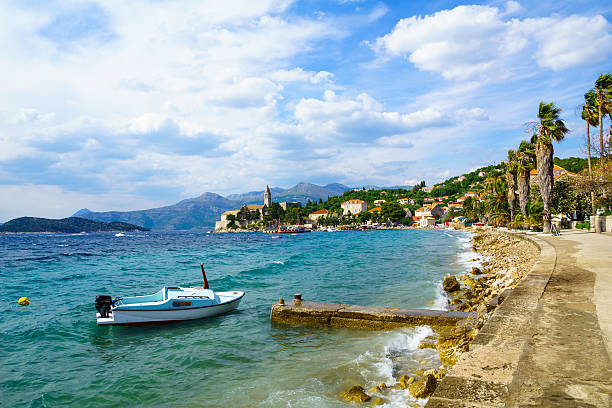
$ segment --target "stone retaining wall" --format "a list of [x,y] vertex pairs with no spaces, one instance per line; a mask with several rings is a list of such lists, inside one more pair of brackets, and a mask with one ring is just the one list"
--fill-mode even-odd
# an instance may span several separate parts
[[590,219],[591,230],[594,231],[598,231],[595,224],[599,224],[600,230],[602,232],[611,232],[612,230],[612,216],[591,216]]

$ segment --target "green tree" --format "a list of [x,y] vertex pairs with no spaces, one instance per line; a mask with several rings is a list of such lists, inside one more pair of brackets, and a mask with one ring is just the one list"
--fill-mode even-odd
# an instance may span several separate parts
[[536,145],[536,159],[538,174],[538,182],[543,202],[543,233],[550,233],[551,229],[551,212],[550,207],[552,198],[553,178],[553,158],[554,150],[552,141],[561,142],[569,131],[566,126],[564,121],[558,117],[561,111],[553,102],[549,103],[540,102],[539,106],[538,115],[539,121],[535,123],[533,141]]
[[507,198],[507,186],[504,180],[497,178],[492,182],[490,184],[490,193],[485,202],[485,208],[488,218],[494,222],[497,225],[509,220],[510,213]]
[[518,170],[517,159],[517,152],[511,149],[508,152],[508,160],[504,163],[506,168],[505,174],[507,186],[507,201],[509,206],[510,212],[510,219],[513,220],[514,218],[514,211],[516,200],[516,179]]
[[389,220],[392,222],[398,222],[405,217],[405,212],[403,208],[396,202],[386,202],[381,205],[381,209],[380,213],[382,218],[384,221]]

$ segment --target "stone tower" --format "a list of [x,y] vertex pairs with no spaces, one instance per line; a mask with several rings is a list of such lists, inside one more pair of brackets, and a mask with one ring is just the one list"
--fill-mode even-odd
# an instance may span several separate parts
[[271,205],[271,193],[268,185],[267,185],[265,190],[264,197],[264,205],[268,207],[272,206]]

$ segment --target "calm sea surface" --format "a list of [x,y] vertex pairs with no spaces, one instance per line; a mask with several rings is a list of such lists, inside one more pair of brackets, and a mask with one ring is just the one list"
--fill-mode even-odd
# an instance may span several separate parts
[[[0,406],[41,407],[79,406],[298,407],[346,407],[337,394],[355,384],[371,387],[383,381],[391,385],[398,376],[420,368],[436,368],[440,365],[434,350],[418,350],[418,341],[430,332],[429,328],[403,329],[388,332],[270,325],[269,308],[280,297],[287,299],[299,291],[305,299],[364,305],[435,308],[442,298],[438,285],[445,274],[465,271],[467,233],[453,231],[401,230],[360,232],[356,231],[283,235],[251,233],[239,234],[207,234],[199,232],[163,232],[129,233],[123,238],[110,233],[79,235],[0,235],[0,388]],[[244,290],[247,295],[237,311],[216,318],[158,326],[132,327],[97,327],[95,320],[94,295],[130,296],[154,293],[164,285],[201,286],[200,262],[204,262],[212,290]],[[383,394],[388,406],[403,406],[410,397],[408,391],[396,390]],[[28,296],[33,304],[22,308],[16,303],[20,296]]]

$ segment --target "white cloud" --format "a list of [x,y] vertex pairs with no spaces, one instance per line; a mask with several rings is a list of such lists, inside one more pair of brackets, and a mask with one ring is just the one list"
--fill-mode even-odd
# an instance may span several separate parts
[[277,70],[270,75],[270,78],[278,82],[284,83],[297,82],[308,82],[313,84],[326,83],[331,83],[334,75],[327,71],[306,71],[299,67],[297,67],[291,70]]
[[423,128],[448,125],[452,122],[449,116],[431,107],[406,114],[392,111],[385,111],[383,105],[367,94],[360,94],[354,99],[340,96],[330,90],[326,90],[322,99],[309,98],[301,100],[296,106],[294,115],[301,127],[310,130],[310,138],[341,138],[355,142],[372,142],[381,137],[405,133]]
[[473,108],[471,109],[460,109],[457,111],[457,115],[464,120],[487,121],[489,117],[485,110],[481,108]]
[[505,4],[505,9],[502,15],[506,16],[516,14],[521,12],[525,10],[524,9],[523,7],[519,2],[510,0],[512,1],[507,1]]
[[[541,66],[556,70],[586,64],[603,59],[609,55],[612,49],[611,24],[602,16],[589,17],[577,16],[505,20],[505,14],[518,12],[520,5],[514,2],[508,2],[505,13],[493,6],[459,6],[450,10],[443,10],[430,15],[405,18],[399,21],[393,31],[377,39],[372,46],[383,57],[406,57],[420,70],[440,73],[444,78],[460,80],[471,78],[492,79],[498,80],[512,75],[514,70],[519,68],[532,58]],[[530,56],[531,47],[538,50]]]
[[537,49],[535,56],[539,65],[543,67],[558,70],[588,64],[602,60],[609,55],[612,49],[612,25],[602,16],[588,17],[577,15],[573,15],[566,18],[555,17],[536,19],[527,19],[522,22],[522,30],[532,35],[537,43]]
[[37,110],[33,108],[23,108],[19,110],[17,121],[20,123],[32,123],[42,121],[46,121],[54,117],[54,113],[52,112],[47,113],[43,114]]

